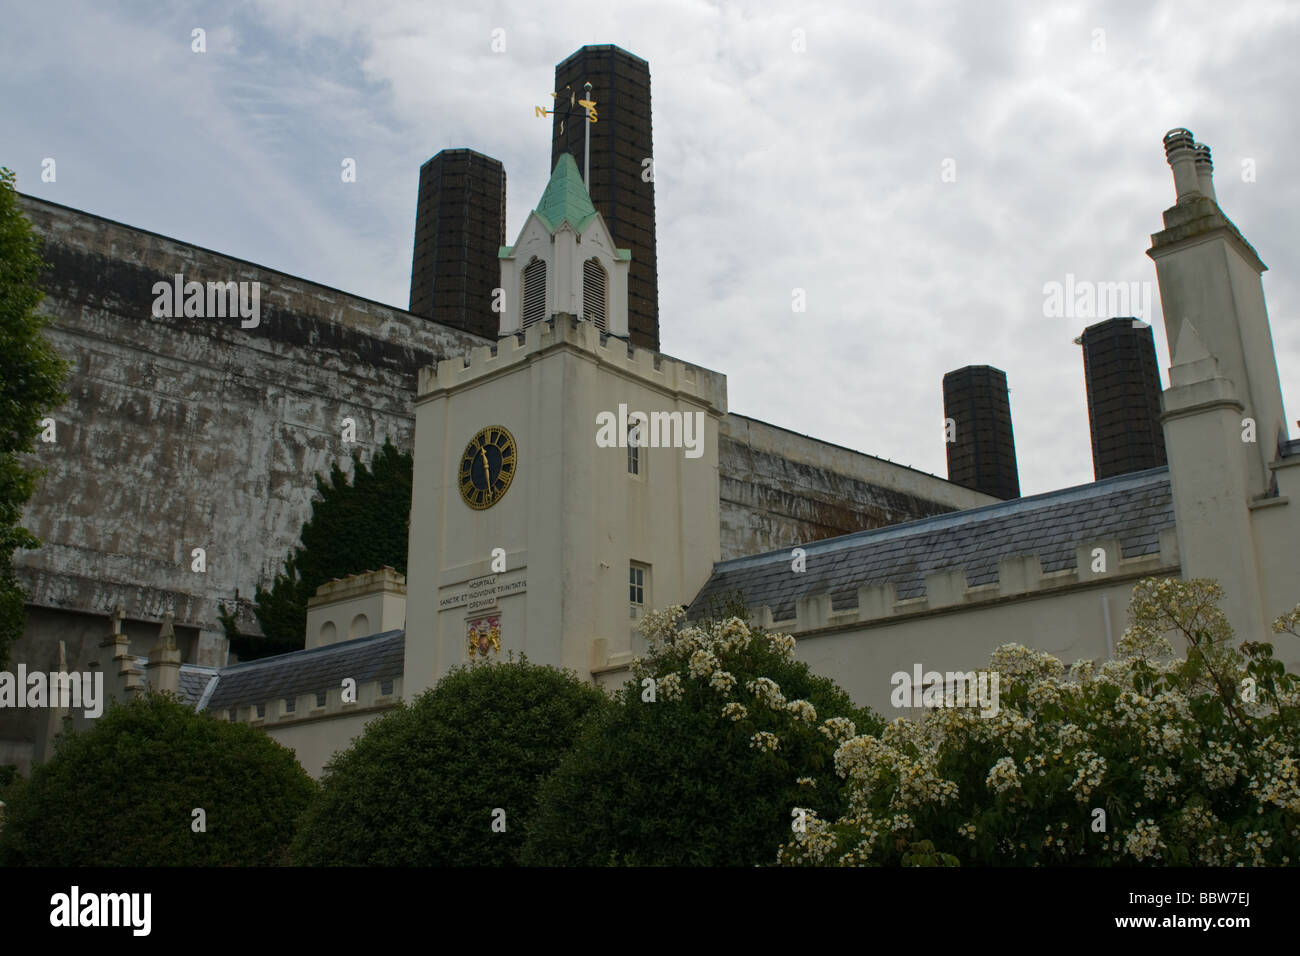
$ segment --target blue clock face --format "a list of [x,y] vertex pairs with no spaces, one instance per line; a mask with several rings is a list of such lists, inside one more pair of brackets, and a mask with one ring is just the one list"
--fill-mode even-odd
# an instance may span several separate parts
[[488,426],[480,431],[468,444],[460,462],[458,481],[462,499],[471,509],[482,510],[490,507],[502,498],[510,486],[517,464],[517,449],[514,438],[504,426]]

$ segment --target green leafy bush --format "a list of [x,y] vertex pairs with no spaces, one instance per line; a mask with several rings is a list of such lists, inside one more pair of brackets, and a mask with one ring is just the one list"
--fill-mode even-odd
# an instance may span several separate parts
[[[34,768],[29,781],[10,786],[0,840],[0,865],[69,866],[147,866],[272,865],[282,863],[297,820],[306,807],[316,786],[289,750],[259,731],[197,713],[174,696],[150,693],[125,704],[113,704],[91,729],[62,737],[51,760]],[[206,832],[195,832],[195,808],[204,810]]]
[[641,625],[651,644],[648,658],[634,665],[635,678],[616,696],[615,705],[586,728],[574,749],[542,787],[539,810],[529,832],[523,859],[531,865],[746,865],[774,863],[778,846],[794,824],[796,808],[818,807],[825,811],[841,807],[831,760],[838,739],[880,726],[871,712],[855,710],[846,694],[830,680],[812,675],[806,665],[793,661],[794,638],[753,629],[738,617],[680,629],[681,608],[652,613]]
[[[940,708],[919,722],[899,718],[878,735],[848,739],[835,754],[836,768],[846,782],[850,808],[836,817],[814,819],[782,849],[782,862],[806,865],[934,865],[943,858],[966,865],[1293,865],[1300,861],[1300,678],[1286,672],[1267,643],[1237,644],[1217,604],[1222,592],[1214,582],[1147,579],[1136,586],[1130,609],[1131,625],[1118,645],[1119,659],[1099,664],[1082,660],[1069,669],[1052,656],[1009,643],[994,653],[990,669],[1000,674],[1000,709],[986,719],[976,708]],[[1173,660],[1167,633],[1179,633],[1187,642],[1187,658]],[[1300,607],[1275,622],[1275,630],[1296,633]]]
[[335,756],[326,769],[322,791],[308,813],[292,851],[294,862],[305,865],[442,866],[515,865],[541,777],[553,770],[574,740],[585,717],[609,704],[604,694],[570,673],[521,661],[473,664],[453,670],[432,689],[373,722],[351,748]]

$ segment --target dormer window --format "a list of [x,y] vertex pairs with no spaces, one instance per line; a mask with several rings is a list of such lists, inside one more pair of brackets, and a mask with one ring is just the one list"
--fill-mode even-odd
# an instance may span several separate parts
[[608,279],[606,271],[597,258],[593,257],[585,261],[583,267],[583,309],[586,320],[595,324],[602,332],[607,330],[607,299]]
[[522,327],[526,329],[531,325],[546,318],[546,262],[534,256],[522,272]]

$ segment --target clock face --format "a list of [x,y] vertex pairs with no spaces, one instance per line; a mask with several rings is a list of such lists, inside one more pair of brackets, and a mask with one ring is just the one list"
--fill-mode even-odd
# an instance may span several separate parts
[[489,508],[503,497],[510,485],[517,465],[517,449],[514,438],[508,430],[501,426],[488,426],[480,431],[467,445],[459,465],[458,482],[462,498],[469,507],[476,510]]

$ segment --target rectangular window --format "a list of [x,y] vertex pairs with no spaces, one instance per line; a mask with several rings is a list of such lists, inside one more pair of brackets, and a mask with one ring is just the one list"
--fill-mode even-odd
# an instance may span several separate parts
[[265,719],[266,707],[265,703],[258,703],[256,706],[256,715],[258,719]]
[[296,698],[285,698],[283,701],[283,713],[288,714],[294,713],[296,709]]
[[324,708],[326,704],[326,692],[316,692],[316,708]]
[[648,460],[641,455],[641,447],[648,447],[647,434],[647,424],[643,419],[642,413],[636,413],[635,417],[629,422],[626,439],[628,458],[628,473],[644,480],[646,475],[646,468]]
[[629,583],[629,592],[632,618],[644,616],[648,595],[648,588],[649,566],[633,562],[630,566]]
[[393,693],[394,685],[392,678],[381,682],[381,696],[388,696]]
[[237,710],[232,708],[228,710],[228,720],[231,722],[237,722]]

